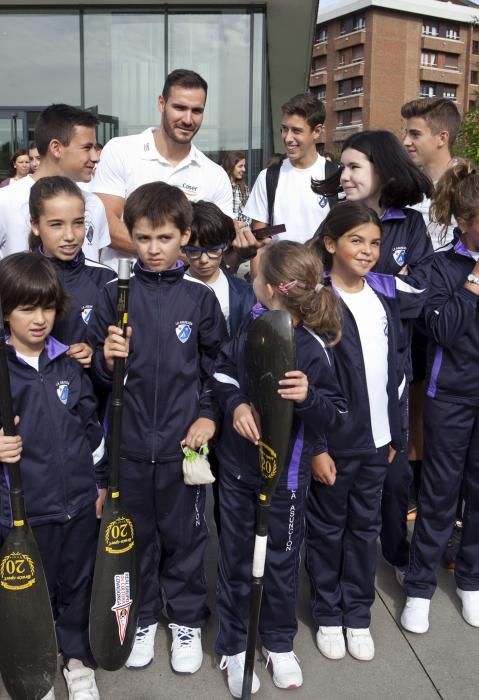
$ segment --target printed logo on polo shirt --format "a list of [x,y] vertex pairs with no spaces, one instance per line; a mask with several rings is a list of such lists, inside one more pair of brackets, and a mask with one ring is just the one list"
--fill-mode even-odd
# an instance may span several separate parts
[[328,200],[326,196],[324,196],[318,195],[318,202],[320,207],[323,208],[327,206],[328,202]]
[[58,397],[62,404],[66,405],[68,400],[69,394],[69,387],[70,381],[60,381],[56,383],[56,392]]
[[176,323],[176,334],[181,343],[186,343],[191,335],[192,327],[192,322],[188,321],[181,321]]
[[180,188],[186,196],[190,198],[199,196],[198,195],[199,189],[199,186],[190,185],[186,183],[182,183],[181,187]]
[[81,316],[83,321],[87,326],[90,320],[93,307],[92,305],[83,305],[81,308]]
[[393,248],[393,258],[396,263],[401,267],[405,265],[407,250],[408,249],[404,246],[400,246]]

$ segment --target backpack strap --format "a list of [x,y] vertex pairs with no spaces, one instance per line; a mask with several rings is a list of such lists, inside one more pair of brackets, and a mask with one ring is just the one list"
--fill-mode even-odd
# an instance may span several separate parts
[[266,171],[266,190],[267,196],[269,225],[273,225],[274,204],[277,186],[278,184],[281,166],[283,161],[268,167]]

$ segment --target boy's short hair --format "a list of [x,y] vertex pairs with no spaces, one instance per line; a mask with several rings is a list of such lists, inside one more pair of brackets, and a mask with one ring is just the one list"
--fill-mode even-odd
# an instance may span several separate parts
[[309,93],[302,93],[290,98],[287,102],[282,105],[282,114],[291,115],[298,115],[304,118],[312,130],[318,125],[323,125],[325,121],[325,117],[326,113],[324,103]]
[[188,245],[202,247],[206,247],[225,244],[226,245],[231,244],[235,237],[235,227],[232,219],[221,210],[218,206],[211,202],[201,200],[193,204],[193,220],[191,228],[191,236]]
[[6,317],[18,306],[40,306],[44,308],[54,306],[58,315],[62,317],[67,307],[68,297],[62,287],[53,264],[47,258],[31,253],[23,252],[10,255],[0,261],[0,296],[3,312]]
[[146,218],[154,228],[168,222],[172,222],[177,229],[182,233],[191,228],[193,216],[193,211],[191,203],[179,188],[163,182],[152,182],[140,186],[130,194],[125,203],[123,218],[130,236],[137,221],[142,218]]
[[449,146],[451,147],[455,142],[461,123],[461,116],[455,104],[449,98],[418,98],[405,103],[401,108],[401,115],[404,119],[419,118],[423,118],[431,130],[434,135],[442,131],[447,131],[449,135]]
[[44,157],[47,153],[50,142],[54,139],[58,140],[64,146],[68,146],[72,138],[74,131],[77,126],[91,127],[96,127],[99,121],[96,115],[89,111],[77,108],[63,103],[52,104],[41,112],[35,125],[34,136],[38,151],[40,156]]
[[181,69],[177,69],[169,73],[167,77],[161,93],[165,101],[167,101],[172,87],[177,86],[187,89],[200,89],[204,90],[206,99],[208,88],[208,84],[199,74],[191,70]]

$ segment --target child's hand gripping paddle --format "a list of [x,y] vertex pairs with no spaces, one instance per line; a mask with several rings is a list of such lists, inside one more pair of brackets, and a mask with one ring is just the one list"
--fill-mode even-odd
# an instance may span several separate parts
[[294,334],[291,316],[285,311],[267,311],[253,322],[248,335],[246,349],[246,357],[249,382],[249,395],[260,419],[261,427],[261,440],[259,444],[260,469],[262,481],[257,510],[255,542],[252,572],[252,582],[245,663],[242,692],[242,700],[249,700],[251,693],[257,632],[260,612],[267,544],[268,516],[272,498],[278,482],[286,458],[293,418],[293,402],[282,398],[278,393],[279,383],[287,371],[295,370],[295,347]]
[[[90,645],[94,657],[100,667],[112,671],[119,669],[127,660],[134,642],[137,624],[139,586],[136,555],[134,523],[120,501],[119,476],[122,414],[125,362],[123,358],[114,358],[110,424],[110,475],[108,492],[102,515],[96,559],[90,608]],[[118,276],[117,325],[126,334],[128,314],[128,297],[130,270],[130,260],[120,258]]]
[[[26,520],[20,469],[20,462],[8,466],[13,525],[0,551],[0,671],[6,689],[13,700],[41,700],[54,684],[57,667],[57,650],[55,630],[49,595],[40,554],[32,531]],[[0,408],[4,434],[11,437],[15,434],[3,315],[0,305]]]

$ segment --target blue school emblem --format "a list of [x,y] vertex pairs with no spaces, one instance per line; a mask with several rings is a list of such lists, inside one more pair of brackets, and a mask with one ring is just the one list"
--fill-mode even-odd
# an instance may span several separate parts
[[69,381],[61,381],[56,383],[56,392],[58,397],[62,404],[66,405],[68,400],[69,394]]
[[181,343],[186,343],[191,335],[192,325],[191,321],[182,321],[176,323],[176,334]]
[[92,309],[93,309],[92,305],[83,305],[81,309],[81,316],[83,321],[87,326],[89,322],[91,317]]
[[393,258],[396,263],[402,268],[405,264],[406,260],[407,248],[405,247],[397,247],[393,249]]

